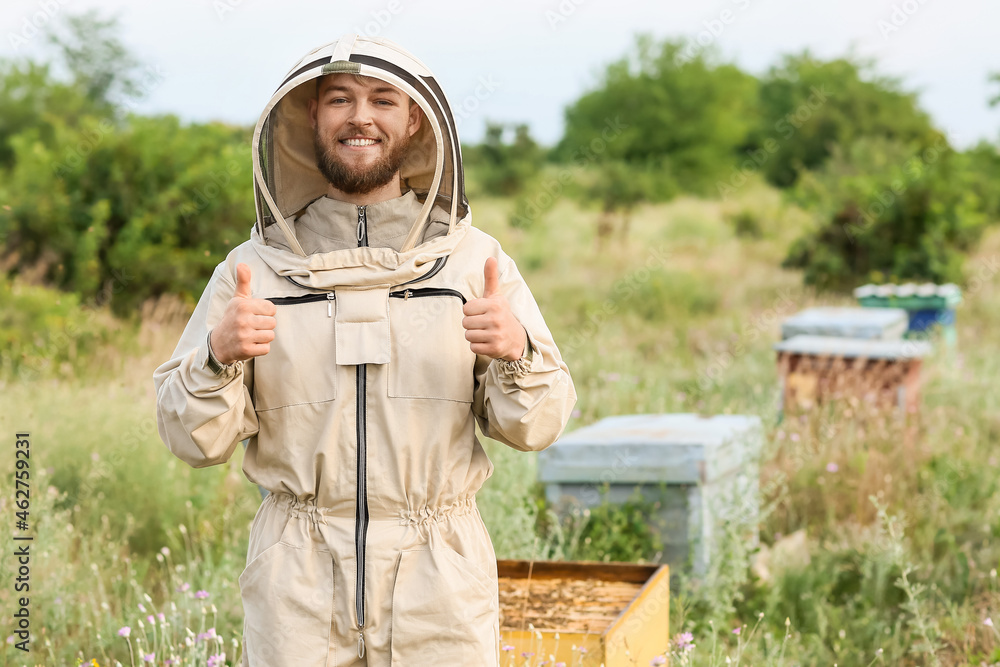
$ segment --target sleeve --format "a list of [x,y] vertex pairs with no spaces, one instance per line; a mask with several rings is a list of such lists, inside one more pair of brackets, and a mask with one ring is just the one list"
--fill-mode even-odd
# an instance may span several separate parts
[[259,427],[251,396],[253,368],[252,359],[217,368],[219,372],[212,371],[207,338],[211,330],[220,320],[235,290],[235,284],[225,262],[217,266],[190,319],[170,360],[158,367],[153,374],[157,405],[157,420],[160,437],[173,454],[196,469],[227,462],[240,441],[256,434]]
[[473,411],[484,435],[520,451],[539,451],[551,445],[564,430],[577,399],[572,379],[530,290],[518,271],[514,261],[500,251],[500,289],[509,302],[512,311],[527,333],[531,353],[514,362],[505,362],[482,355],[477,355]]

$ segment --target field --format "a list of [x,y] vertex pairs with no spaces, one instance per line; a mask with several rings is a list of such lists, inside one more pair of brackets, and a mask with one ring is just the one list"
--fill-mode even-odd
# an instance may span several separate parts
[[[1000,287],[1000,229],[994,227],[969,261],[955,352],[938,351],[924,366],[923,408],[903,422],[868,412],[864,404],[845,402],[825,413],[777,422],[777,378],[773,350],[782,317],[814,304],[851,304],[850,298],[819,295],[803,287],[800,273],[779,268],[789,243],[812,222],[806,212],[783,203],[777,191],[748,184],[728,203],[687,198],[636,208],[628,225],[560,199],[526,230],[509,227],[510,200],[472,197],[473,223],[498,238],[526,278],[571,370],[580,400],[568,430],[617,414],[672,412],[755,414],[767,425],[761,468],[761,554],[730,538],[706,578],[680,580],[671,601],[671,632],[692,632],[694,645],[670,664],[719,665],[975,665],[1000,663],[1000,637],[989,619],[999,611],[1000,510]],[[135,324],[114,324],[103,314],[90,322],[108,335],[88,356],[20,379],[8,372],[1,384],[0,434],[31,430],[31,619],[35,653],[27,656],[7,642],[0,665],[77,665],[77,658],[105,665],[141,663],[144,655],[193,657],[186,664],[231,664],[238,656],[242,618],[237,578],[244,566],[249,526],[261,497],[241,473],[241,447],[226,465],[194,471],[171,455],[157,437],[152,372],[170,353],[183,325],[184,307],[166,299]],[[496,471],[478,498],[500,558],[650,558],[656,547],[629,513],[609,511],[559,523],[541,505],[534,478],[535,457],[490,443]],[[759,220],[759,234],[738,234],[732,220],[742,210]],[[13,484],[7,482],[0,505],[13,522]],[[2,608],[15,609],[14,586],[0,586]],[[7,480],[14,478],[13,445],[1,466]],[[1,562],[5,583],[17,577],[13,558]]]

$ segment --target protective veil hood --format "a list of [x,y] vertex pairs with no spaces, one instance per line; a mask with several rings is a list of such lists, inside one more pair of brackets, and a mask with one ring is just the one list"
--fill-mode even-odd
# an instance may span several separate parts
[[[445,96],[427,66],[393,42],[348,34],[307,54],[289,71],[261,114],[252,139],[256,221],[252,237],[256,251],[277,272],[312,288],[327,289],[334,285],[356,285],[407,282],[441,263],[465,234],[471,222],[469,205],[465,193],[460,147],[453,116]],[[424,119],[410,143],[410,150],[400,170],[402,194],[412,190],[423,205],[399,251],[388,248],[367,247],[307,255],[296,237],[292,222],[311,202],[327,193],[328,183],[317,166],[307,103],[315,96],[316,79],[326,74],[348,73],[377,78],[395,86],[411,97],[423,112]],[[435,205],[449,213],[449,233],[422,243],[423,233]],[[276,225],[285,241],[279,245],[266,240],[274,236]]]

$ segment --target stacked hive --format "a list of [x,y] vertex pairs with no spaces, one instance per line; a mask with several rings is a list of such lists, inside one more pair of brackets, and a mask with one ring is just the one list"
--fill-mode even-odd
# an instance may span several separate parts
[[871,307],[867,308],[813,308],[802,311],[787,319],[782,326],[783,340],[775,345],[781,386],[781,412],[809,409],[824,401],[853,397],[879,407],[893,407],[908,412],[916,410],[919,403],[921,359],[932,351],[929,343],[904,339],[909,320],[906,309]]
[[868,308],[900,308],[906,310],[908,317],[908,325],[905,337],[909,339],[926,339],[939,333],[948,348],[953,348],[956,342],[955,319],[955,309],[962,301],[961,289],[957,285],[950,283],[944,285],[907,283],[902,285],[888,284],[880,285],[868,284],[854,290],[854,295],[862,306]]

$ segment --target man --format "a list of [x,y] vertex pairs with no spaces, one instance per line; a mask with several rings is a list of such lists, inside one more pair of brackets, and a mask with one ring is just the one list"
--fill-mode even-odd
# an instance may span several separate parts
[[246,567],[239,579],[245,614],[243,667],[380,665],[497,665],[500,658],[496,557],[474,497],[493,467],[473,431],[477,422],[485,435],[523,451],[544,449],[562,433],[576,399],[573,382],[534,300],[514,264],[493,238],[472,227],[454,118],[437,83],[425,66],[393,43],[349,35],[306,55],[289,73],[262,113],[253,137],[253,155],[257,219],[250,238],[218,265],[171,359],[154,371],[160,435],[172,453],[196,468],[225,463],[241,440],[249,438],[242,468],[249,479],[269,491],[252,523]]

